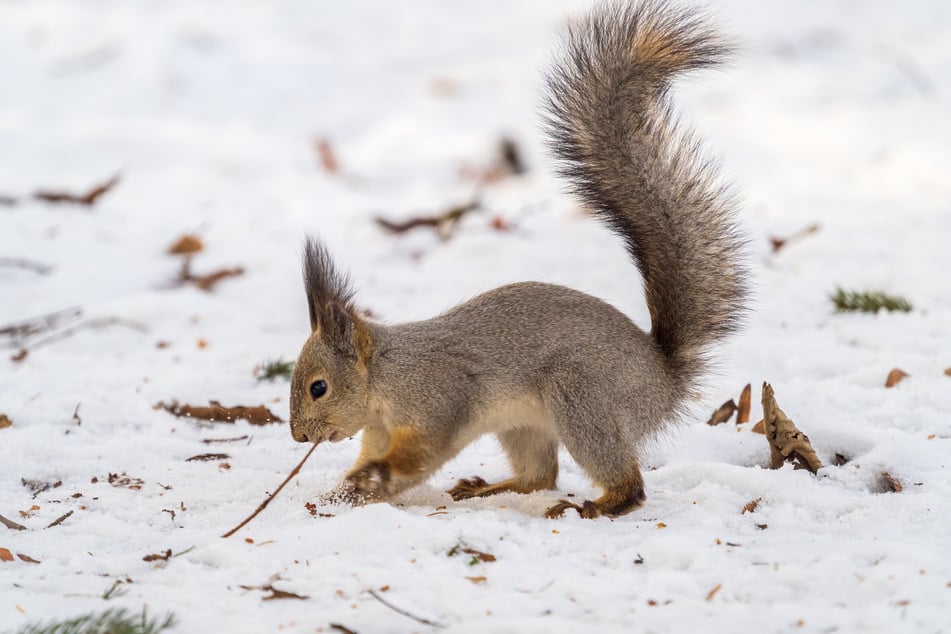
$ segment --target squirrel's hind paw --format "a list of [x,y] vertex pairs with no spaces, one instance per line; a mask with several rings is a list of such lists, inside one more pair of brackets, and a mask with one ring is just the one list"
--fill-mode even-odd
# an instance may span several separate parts
[[558,503],[546,510],[545,515],[547,519],[556,519],[562,517],[565,511],[569,509],[575,509],[583,519],[594,519],[601,516],[601,510],[595,502],[589,501],[584,501],[582,505],[575,504],[566,500],[560,500]]
[[490,485],[481,477],[474,477],[467,479],[460,479],[455,486],[447,491],[454,501],[458,501],[475,497],[479,497],[483,490]]

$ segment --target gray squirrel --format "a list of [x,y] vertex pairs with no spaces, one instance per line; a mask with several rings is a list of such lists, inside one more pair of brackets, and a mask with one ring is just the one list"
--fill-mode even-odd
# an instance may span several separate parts
[[656,0],[635,3],[602,4],[568,31],[563,56],[548,76],[545,115],[549,142],[563,175],[587,208],[621,238],[642,277],[653,328],[648,334],[606,302],[570,288],[537,282],[515,283],[486,292],[429,320],[391,325],[370,321],[355,309],[352,286],[318,239],[305,241],[303,272],[312,331],[301,352],[291,379],[290,424],[293,438],[300,442],[338,441],[363,431],[360,457],[329,498],[357,504],[385,500],[425,480],[472,441],[487,433],[494,433],[512,463],[512,478],[491,484],[478,477],[460,480],[448,493],[456,500],[510,492],[527,493],[556,487],[560,443],[604,493],[597,499],[576,504],[562,499],[545,513],[556,518],[571,507],[585,518],[621,515],[641,506],[646,498],[638,453],[646,440],[678,416],[709,364],[704,349],[736,330],[745,307],[747,273],[731,200],[691,136],[679,130],[667,93],[675,75],[717,64],[729,53],[729,48],[695,11]]

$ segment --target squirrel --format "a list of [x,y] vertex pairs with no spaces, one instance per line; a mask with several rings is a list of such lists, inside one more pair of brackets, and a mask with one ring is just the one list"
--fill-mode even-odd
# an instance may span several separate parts
[[303,275],[312,331],[301,352],[291,378],[290,425],[294,441],[335,442],[363,431],[361,450],[354,466],[326,499],[360,504],[385,500],[425,480],[463,448],[484,434],[494,433],[511,462],[513,477],[493,484],[478,477],[461,480],[448,492],[455,501],[507,492],[525,493],[555,488],[560,444],[603,492],[597,499],[576,504],[562,499],[545,513],[554,518],[573,508],[584,518],[621,515],[640,507],[646,499],[639,453],[646,440],[685,412],[685,403],[710,365],[706,349],[738,329],[745,307],[747,276],[732,198],[690,135],[680,130],[669,100],[670,81],[679,74],[718,64],[731,50],[696,11],[655,0],[602,5],[568,30],[563,55],[548,74],[544,117],[549,143],[558,161],[558,170],[588,209],[620,237],[643,280],[652,326],[649,334],[605,301],[563,286],[534,282],[516,283],[491,290],[428,320],[388,325],[369,320],[355,308],[353,287],[320,240],[309,237],[304,244]]

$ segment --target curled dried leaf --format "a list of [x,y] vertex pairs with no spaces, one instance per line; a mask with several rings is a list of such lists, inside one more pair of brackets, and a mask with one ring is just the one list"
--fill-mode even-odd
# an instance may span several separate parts
[[807,436],[798,429],[790,418],[778,407],[773,389],[769,384],[764,382],[762,393],[762,402],[764,414],[764,423],[766,435],[770,447],[771,461],[770,467],[774,469],[780,468],[787,461],[791,462],[798,468],[805,468],[815,474],[822,465]]
[[744,505],[743,509],[741,514],[751,513],[755,511],[761,501],[761,498],[757,498]]
[[731,399],[716,410],[707,422],[708,425],[713,426],[719,425],[728,421],[732,415],[737,409],[736,403]]
[[898,368],[893,368],[889,373],[886,379],[885,383],[885,387],[888,388],[894,387],[896,385],[906,378],[910,376],[909,374]]
[[883,488],[887,492],[899,493],[903,491],[903,487],[901,483],[888,472],[885,471],[881,473],[881,480]]
[[203,250],[203,244],[200,238],[192,234],[184,234],[167,248],[167,253],[174,255],[184,255],[197,253]]
[[748,422],[750,417],[751,403],[751,384],[748,383],[742,390],[737,407],[737,415],[736,424],[743,424]]

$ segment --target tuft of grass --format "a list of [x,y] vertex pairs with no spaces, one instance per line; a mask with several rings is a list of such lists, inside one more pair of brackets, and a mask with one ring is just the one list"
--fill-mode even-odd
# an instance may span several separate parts
[[97,613],[91,613],[65,620],[36,624],[28,624],[18,630],[15,634],[157,634],[175,625],[175,616],[169,612],[160,618],[149,618],[144,607],[141,614],[130,614],[126,609],[110,609]]
[[912,310],[912,304],[903,297],[889,295],[885,293],[876,291],[846,291],[839,286],[830,298],[835,305],[837,312],[852,312],[857,311],[875,313],[881,310],[907,312]]
[[280,358],[276,360],[271,360],[261,364],[257,379],[259,381],[274,381],[278,378],[283,378],[289,381],[295,364],[293,361],[285,361]]

